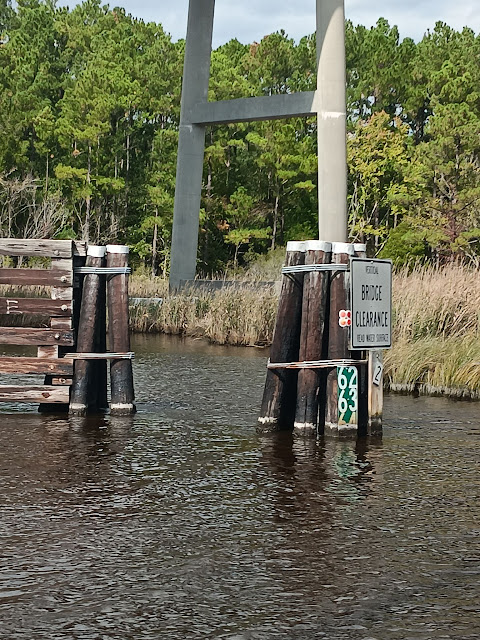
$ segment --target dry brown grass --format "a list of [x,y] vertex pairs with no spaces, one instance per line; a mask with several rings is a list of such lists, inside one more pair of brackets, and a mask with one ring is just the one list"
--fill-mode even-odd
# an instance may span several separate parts
[[169,334],[178,334],[198,337],[202,336],[215,343],[250,346],[271,344],[278,297],[273,287],[259,289],[245,288],[240,285],[211,292],[199,290],[191,291],[184,291],[180,294],[166,295],[161,304],[139,304],[131,308],[131,325],[135,331],[152,332],[161,332]]
[[418,267],[412,271],[402,270],[394,275],[393,286],[394,329],[392,349],[385,352],[385,374],[387,386],[393,389],[415,390],[429,394],[436,393],[459,397],[480,397],[480,328],[480,272],[463,264],[453,264],[442,267]]
[[419,267],[410,272],[402,270],[395,274],[393,280],[394,336],[396,340],[416,340],[431,337],[450,338],[454,336],[465,336],[471,334],[477,334],[479,327],[480,299],[480,272],[459,264],[454,264],[442,268],[426,267]]
[[385,379],[386,387],[398,391],[414,391],[431,395],[445,395],[453,397],[480,398],[480,343],[469,336],[462,338],[457,337],[449,338],[441,338],[437,337],[420,340],[414,342],[400,341],[395,342],[392,349],[385,352]]
[[169,285],[168,284],[168,279],[157,277],[153,278],[143,274],[134,273],[129,278],[129,295],[133,297],[142,297],[147,298],[164,297],[168,296]]

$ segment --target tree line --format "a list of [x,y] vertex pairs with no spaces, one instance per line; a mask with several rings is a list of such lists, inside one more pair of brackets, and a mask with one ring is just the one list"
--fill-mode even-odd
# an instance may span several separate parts
[[[55,0],[0,0],[0,232],[1,236],[81,238],[94,242],[123,242],[129,244],[137,261],[158,274],[168,271],[172,221],[184,41],[173,42],[160,24],[145,22],[96,0],[87,0],[71,9],[56,6]],[[382,18],[371,28],[346,22],[348,139],[347,144],[349,188],[348,202],[350,238],[367,243],[370,254],[390,257],[401,264],[413,258],[442,261],[465,255],[475,261],[480,251],[480,38],[467,27],[459,33],[440,21],[417,43],[408,38],[400,40],[397,28]],[[207,127],[198,257],[200,271],[206,274],[221,271],[227,265],[237,266],[290,240],[317,237],[316,118],[293,118],[283,120]],[[213,51],[209,99],[214,100],[315,90],[316,86],[315,35],[307,35],[297,43],[281,30],[247,46],[233,40]]]

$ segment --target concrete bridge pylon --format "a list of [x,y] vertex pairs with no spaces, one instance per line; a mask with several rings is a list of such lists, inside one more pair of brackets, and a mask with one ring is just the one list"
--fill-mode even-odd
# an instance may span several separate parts
[[206,125],[316,115],[318,124],[318,171],[319,239],[331,242],[346,242],[347,236],[346,102],[344,0],[316,0],[317,68],[317,91],[212,102],[208,102],[208,93],[215,0],[190,0],[188,18],[183,77],[173,225],[171,257],[170,288],[177,289],[195,276]]

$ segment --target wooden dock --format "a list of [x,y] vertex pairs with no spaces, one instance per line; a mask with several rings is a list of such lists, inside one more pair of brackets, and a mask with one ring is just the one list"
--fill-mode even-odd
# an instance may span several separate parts
[[[0,297],[0,345],[37,346],[37,356],[22,357],[0,356],[0,374],[4,377],[20,374],[45,376],[44,384],[20,385],[0,384],[0,402],[15,402],[38,403],[41,411],[56,410],[72,411],[71,394],[72,385],[83,389],[86,412],[98,410],[106,397],[106,360],[128,361],[129,365],[121,365],[129,376],[129,412],[133,413],[133,381],[131,375],[131,352],[109,354],[106,349],[106,307],[104,294],[107,274],[113,280],[120,281],[120,288],[126,296],[128,267],[124,266],[122,274],[101,267],[91,276],[101,280],[103,286],[97,287],[100,295],[92,299],[84,295],[84,282],[91,274],[85,275],[85,265],[89,250],[86,243],[68,240],[36,240],[0,239],[0,256],[12,258],[35,259],[32,267],[0,267],[0,285],[9,292],[13,287],[15,294]],[[80,339],[88,326],[92,305],[95,312],[90,342]],[[83,377],[86,369],[94,371],[94,400],[92,403],[92,384],[83,384]],[[2,326],[11,323],[5,319],[10,315],[23,316],[20,327]],[[128,316],[123,319],[124,309],[116,312],[117,321],[120,314],[124,326],[128,329]],[[34,297],[31,290],[40,286],[42,294],[50,297]],[[44,317],[44,326],[38,328],[38,317]],[[122,346],[129,346],[128,337],[124,336]],[[78,345],[83,352],[78,353]]]

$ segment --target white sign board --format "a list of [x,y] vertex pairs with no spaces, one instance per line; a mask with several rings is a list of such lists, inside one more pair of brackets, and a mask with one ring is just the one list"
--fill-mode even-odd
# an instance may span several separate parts
[[392,262],[387,260],[351,258],[350,265],[350,284],[351,318],[350,348],[354,350],[391,348],[392,318]]

